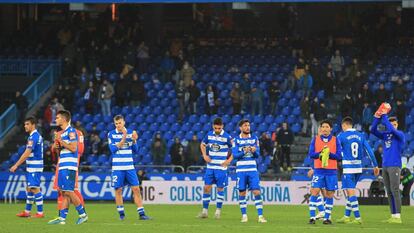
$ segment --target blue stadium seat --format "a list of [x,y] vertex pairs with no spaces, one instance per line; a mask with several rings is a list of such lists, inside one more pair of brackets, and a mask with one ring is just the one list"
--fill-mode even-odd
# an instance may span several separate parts
[[212,125],[209,123],[205,123],[202,130],[208,132],[212,130]]
[[170,130],[170,124],[164,121],[164,123],[161,123],[160,127],[159,128],[159,129],[161,132],[165,132]]
[[98,131],[102,131],[106,129],[106,124],[103,122],[101,122],[96,125],[96,130]]
[[258,124],[262,123],[264,120],[264,119],[263,115],[255,115],[253,118],[253,123]]
[[82,118],[82,122],[84,125],[88,123],[92,122],[92,115],[90,114],[85,114]]
[[264,118],[264,122],[265,122],[269,124],[273,123],[274,122],[274,118],[273,115],[266,115],[265,120]]
[[199,141],[203,140],[204,136],[205,138],[206,132],[204,131],[198,131],[197,133],[197,137]]
[[134,115],[132,114],[123,115],[125,116],[125,122],[129,123],[134,121]]
[[[165,123],[167,119],[165,115],[163,114],[159,115],[158,116],[156,119],[156,122],[159,123]],[[157,115],[156,113],[155,115]]]
[[143,132],[149,129],[147,128],[149,127],[148,124],[147,124],[144,122],[143,122],[139,125],[138,130],[138,131]]
[[171,163],[171,155],[169,154],[167,154],[164,159],[164,164],[166,165],[170,165]]
[[235,115],[233,115],[231,122],[237,124],[238,124],[238,122],[242,119],[241,115],[237,114]]
[[140,123],[140,124],[145,122],[145,118],[144,114],[140,114],[136,115],[136,116],[134,120],[134,122]]
[[155,115],[151,114],[149,115],[147,115],[146,119],[145,117],[145,122],[148,124],[150,124],[154,122],[155,122]]
[[163,136],[163,138],[167,141],[171,140],[172,138],[173,140],[174,134],[172,131],[166,131]]
[[172,124],[176,122],[176,116],[174,115],[168,115],[167,122],[170,124]]
[[293,115],[298,116],[302,113],[301,112],[300,106],[297,106],[296,108],[295,106],[292,112]]
[[198,122],[199,120],[198,115],[190,115],[190,116],[188,120],[189,123],[194,124]]
[[152,162],[152,156],[149,154],[145,154],[143,157],[142,161],[140,161],[144,164],[148,164]]
[[194,132],[192,131],[188,131],[185,135],[185,137],[184,135],[185,140],[189,141],[193,139],[192,138],[194,134]]
[[191,123],[187,122],[183,124],[181,128],[182,131],[189,131],[191,129],[192,125]]
[[295,123],[291,128],[291,129],[294,134],[298,134],[301,130],[301,125],[299,123]]
[[202,124],[197,122],[198,123],[193,124],[192,128],[191,129],[192,131],[197,132],[201,130],[202,130],[203,126]]
[[99,137],[102,141],[106,141],[107,139],[107,137],[108,131],[104,130],[99,133]]
[[267,123],[263,122],[264,123],[260,123],[257,129],[259,132],[264,132],[268,130],[268,128],[269,128]]
[[154,132],[158,131],[159,129],[159,123],[152,123],[149,128],[149,131]]
[[180,130],[181,129],[181,125],[179,123],[175,123],[171,126],[170,131],[171,131],[175,132]]
[[104,115],[103,120],[105,123],[109,123],[113,121],[112,117],[110,116],[105,116]]
[[97,161],[101,164],[108,161],[108,156],[104,154],[101,155],[100,154]]

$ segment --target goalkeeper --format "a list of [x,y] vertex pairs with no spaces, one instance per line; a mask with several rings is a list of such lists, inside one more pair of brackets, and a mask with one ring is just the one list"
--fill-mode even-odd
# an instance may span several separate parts
[[325,204],[325,214],[323,224],[332,224],[330,218],[333,206],[333,199],[335,191],[338,187],[337,168],[337,161],[342,159],[341,149],[341,145],[338,139],[331,134],[332,130],[332,123],[328,120],[324,120],[320,122],[319,130],[320,134],[312,139],[309,149],[309,157],[314,160],[314,172],[311,184],[311,195],[309,205],[310,217],[309,224],[315,224],[316,220],[316,212],[318,197],[322,189],[326,189]]

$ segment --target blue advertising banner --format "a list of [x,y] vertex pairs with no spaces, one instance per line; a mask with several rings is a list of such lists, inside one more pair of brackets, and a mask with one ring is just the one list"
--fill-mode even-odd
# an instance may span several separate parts
[[[114,192],[111,186],[111,178],[110,173],[81,173],[79,176],[79,189],[86,200],[114,200]],[[11,198],[22,199],[26,198],[26,173],[18,173],[0,172],[0,199]],[[203,181],[203,174],[177,174],[173,173],[171,174],[147,174],[147,178],[152,181]],[[44,195],[44,199],[48,200],[57,198],[57,192],[53,188],[53,183],[55,176],[55,174],[51,172],[44,172],[41,176],[41,189]],[[131,189],[129,187],[125,187],[123,191],[123,195],[126,200],[130,199],[132,195]],[[235,180],[234,174],[232,175],[230,180]]]

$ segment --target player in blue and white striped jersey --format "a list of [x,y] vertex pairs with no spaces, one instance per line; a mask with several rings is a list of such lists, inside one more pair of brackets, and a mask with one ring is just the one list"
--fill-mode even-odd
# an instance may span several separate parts
[[78,137],[75,129],[70,125],[71,117],[71,112],[64,110],[59,110],[56,115],[56,123],[63,131],[55,140],[57,144],[56,148],[60,149],[58,175],[58,187],[62,194],[63,198],[62,205],[64,207],[59,210],[59,217],[48,222],[48,224],[65,224],[66,217],[68,213],[68,208],[70,203],[74,204],[79,215],[79,217],[76,224],[81,224],[87,221],[88,217],[82,204],[78,196],[74,192],[76,180],[76,176],[78,169]]
[[124,220],[125,216],[122,193],[123,187],[129,185],[134,195],[134,202],[136,205],[140,220],[149,220],[150,218],[145,215],[142,198],[140,193],[138,176],[134,166],[133,155],[138,152],[138,148],[137,143],[138,135],[135,130],[127,129],[125,127],[125,121],[123,115],[118,115],[114,117],[114,123],[116,128],[108,133],[108,145],[112,155],[112,185],[115,189],[115,201],[117,206],[117,210],[120,216],[120,220]]
[[232,161],[231,149],[232,145],[232,137],[223,130],[224,125],[221,118],[216,118],[213,122],[213,131],[208,132],[208,133],[202,141],[200,147],[203,158],[207,164],[207,168],[205,173],[204,180],[203,198],[202,203],[203,207],[202,212],[197,216],[200,218],[208,218],[208,210],[211,194],[212,185],[215,184],[217,187],[217,196],[215,218],[218,219],[221,217],[221,211],[224,199],[224,189],[227,185],[228,181],[227,167]]
[[[337,220],[338,223],[350,223],[361,224],[362,220],[360,215],[357,196],[355,194],[355,190],[357,183],[361,176],[362,172],[362,157],[368,155],[374,167],[374,174],[378,177],[379,171],[377,162],[373,152],[370,146],[366,140],[364,134],[353,128],[353,121],[351,117],[345,117],[342,121],[342,131],[338,136],[340,142],[342,147],[343,156],[342,163],[343,172],[342,183],[342,188],[347,192],[347,202],[345,210],[345,214],[342,218]],[[354,222],[350,220],[351,211],[354,212],[355,218]]]
[[40,189],[40,176],[43,171],[43,138],[36,129],[36,119],[33,117],[27,117],[24,122],[24,126],[25,132],[30,133],[27,142],[26,149],[17,162],[10,168],[10,172],[15,172],[18,167],[26,161],[26,167],[27,175],[26,173],[27,189],[26,187],[27,193],[26,206],[25,210],[17,214],[18,217],[30,217],[31,208],[33,203],[36,203],[37,209],[37,214],[31,217],[40,218],[44,218],[43,209],[43,197],[42,193]]
[[263,216],[263,203],[260,188],[260,177],[257,168],[256,160],[260,155],[259,141],[257,136],[251,134],[250,129],[250,124],[249,120],[244,119],[239,122],[239,126],[241,133],[234,140],[234,144],[232,150],[234,158],[237,160],[236,166],[237,182],[237,188],[239,191],[239,202],[242,215],[241,222],[248,222],[246,195],[248,189],[252,191],[255,197],[255,204],[258,214],[258,223],[266,223],[267,221]]

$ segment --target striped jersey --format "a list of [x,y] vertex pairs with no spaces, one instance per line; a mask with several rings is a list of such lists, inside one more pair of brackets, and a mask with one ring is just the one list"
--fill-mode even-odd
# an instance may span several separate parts
[[211,131],[203,138],[202,142],[206,147],[207,155],[211,158],[211,162],[207,164],[207,169],[227,170],[227,167],[222,167],[221,164],[226,161],[231,151],[232,143],[232,137],[227,133],[223,131],[218,135],[213,132],[215,131]]
[[30,148],[31,152],[29,156],[26,161],[26,171],[29,172],[43,172],[43,139],[42,137],[37,130],[33,130],[35,131],[31,132],[27,140],[26,150]]
[[[78,155],[77,148],[75,152],[72,152],[66,148],[62,148],[60,152],[59,161],[59,170],[63,170],[65,169],[78,171]],[[78,141],[78,137],[76,131],[72,126],[68,125],[68,126],[63,132],[60,137],[65,143],[71,143],[75,142],[77,145]]]
[[127,133],[126,140],[121,149],[116,146],[122,139],[123,133],[116,129],[108,132],[108,143],[112,156],[112,171],[121,170],[131,170],[135,169],[133,159],[133,155],[137,153],[138,149],[137,144],[133,142],[132,137],[133,130],[127,129]]
[[370,146],[366,140],[364,134],[354,129],[349,129],[341,133],[337,136],[341,144],[343,155],[342,161],[343,173],[345,174],[349,174],[362,173],[362,159],[367,153],[371,161],[375,168],[377,166],[377,162],[375,158],[374,154]]
[[[259,145],[259,141],[257,137],[253,135],[249,134],[249,136],[245,138],[242,138],[241,135],[237,136],[234,141],[233,154],[234,158],[237,159],[236,166],[236,173],[243,172],[257,171],[257,166],[256,159],[259,155],[260,151]],[[246,153],[245,154],[244,149],[245,147],[256,147],[256,149],[255,153],[248,152]]]

